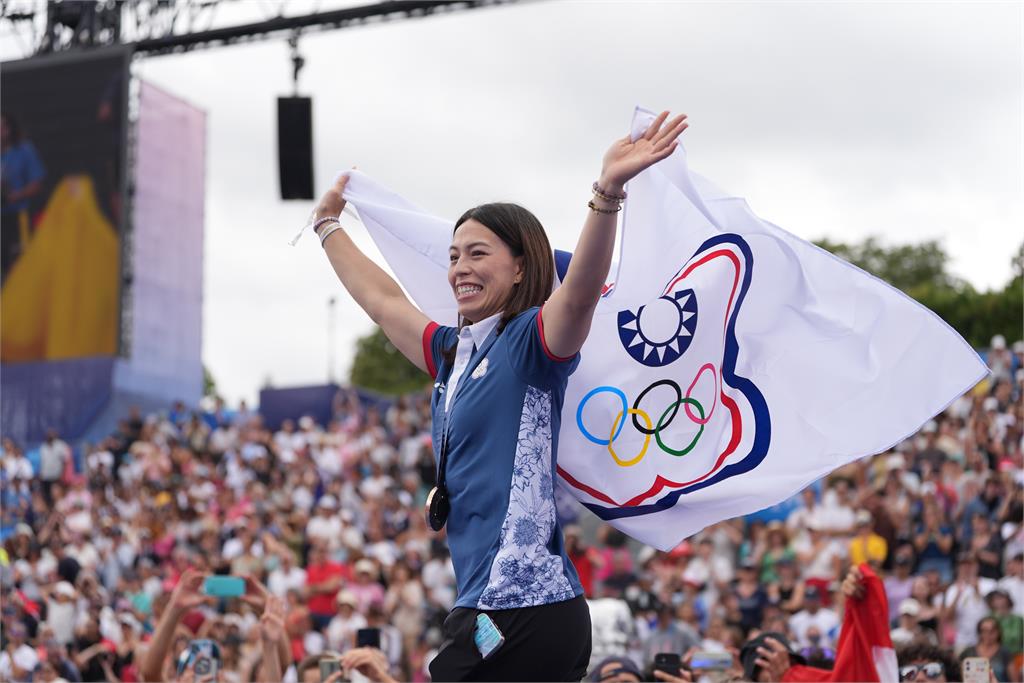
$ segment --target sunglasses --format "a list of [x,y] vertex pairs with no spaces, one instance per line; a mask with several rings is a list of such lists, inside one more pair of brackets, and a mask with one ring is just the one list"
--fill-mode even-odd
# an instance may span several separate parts
[[912,665],[900,667],[899,672],[900,681],[909,681],[915,679],[919,671],[923,671],[928,680],[937,680],[944,672],[944,668],[942,664],[937,662],[930,662],[930,663],[918,665]]

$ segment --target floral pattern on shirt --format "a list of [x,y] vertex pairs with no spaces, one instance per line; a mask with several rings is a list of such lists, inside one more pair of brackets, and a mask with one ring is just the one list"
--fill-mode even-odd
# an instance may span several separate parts
[[493,561],[487,587],[483,591],[478,602],[479,609],[507,609],[553,603],[574,598],[574,591],[564,572],[562,558],[549,552],[548,545],[554,532],[556,521],[552,476],[551,394],[529,387],[524,402],[513,468],[509,506],[502,526],[498,551]]

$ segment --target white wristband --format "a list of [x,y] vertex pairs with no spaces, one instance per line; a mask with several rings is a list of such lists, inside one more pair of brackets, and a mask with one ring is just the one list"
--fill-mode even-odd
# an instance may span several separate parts
[[327,238],[335,232],[342,229],[341,223],[335,222],[324,230],[320,237],[321,246],[323,246]]

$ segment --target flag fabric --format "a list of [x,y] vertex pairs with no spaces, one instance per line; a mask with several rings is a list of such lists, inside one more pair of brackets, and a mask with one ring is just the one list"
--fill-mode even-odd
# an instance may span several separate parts
[[[967,342],[936,315],[887,284],[755,215],[743,199],[731,196],[689,169],[682,145],[670,157],[630,181],[619,238],[619,260],[609,274],[576,372],[569,378],[559,439],[558,470],[561,482],[593,513],[631,536],[665,551],[710,524],[777,504],[842,465],[894,446],[984,377],[988,369]],[[453,222],[431,216],[357,171],[351,173],[345,193],[406,291],[422,310],[442,324],[456,324],[456,308],[446,277]],[[655,115],[637,108],[632,127],[634,138],[643,132]],[[555,252],[556,271],[563,276],[572,254]]]
[[786,682],[886,682],[899,680],[897,659],[890,636],[887,599],[882,580],[875,574],[867,564],[860,565],[865,593],[861,599],[847,599],[839,638],[836,648],[835,664],[831,670],[795,664],[787,670],[781,679]]

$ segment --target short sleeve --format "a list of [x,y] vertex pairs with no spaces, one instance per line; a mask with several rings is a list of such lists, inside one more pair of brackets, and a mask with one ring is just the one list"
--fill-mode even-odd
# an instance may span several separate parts
[[29,183],[43,180],[45,176],[45,171],[41,161],[33,146],[29,145],[26,147],[27,157],[27,181]]
[[432,379],[436,378],[446,349],[454,347],[457,339],[457,331],[454,327],[442,326],[435,322],[429,322],[423,331],[422,344],[426,367]]
[[544,338],[543,327],[542,308],[531,308],[519,315],[509,323],[503,334],[507,336],[507,348],[510,362],[521,378],[531,385],[541,387],[552,387],[565,382],[579,364],[579,352],[568,358],[558,357],[551,353]]

